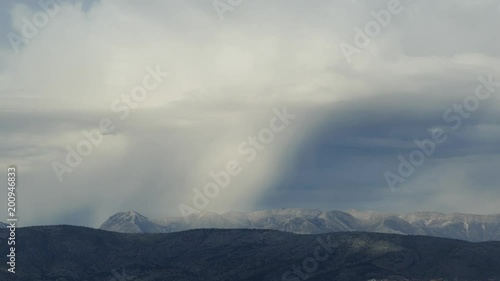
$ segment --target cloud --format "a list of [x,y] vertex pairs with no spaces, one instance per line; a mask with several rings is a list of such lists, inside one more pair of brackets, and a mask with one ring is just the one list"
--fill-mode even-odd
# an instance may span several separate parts
[[[151,216],[179,215],[178,204],[191,200],[193,187],[201,187],[209,181],[209,172],[219,170],[231,159],[242,158],[237,151],[238,145],[267,125],[275,107],[287,106],[298,118],[264,150],[211,204],[210,209],[220,211],[292,205],[330,209],[356,207],[397,209],[424,206],[430,210],[451,210],[454,203],[463,204],[464,197],[451,196],[451,189],[458,177],[445,168],[457,165],[457,157],[466,157],[464,166],[471,170],[495,163],[484,158],[496,154],[498,98],[492,98],[469,120],[467,125],[421,169],[412,182],[424,181],[434,167],[447,171],[434,188],[427,188],[416,198],[413,193],[387,194],[382,171],[397,162],[397,155],[411,150],[414,138],[426,136],[429,130],[438,125],[445,110],[474,91],[478,76],[491,73],[500,80],[498,36],[490,27],[498,26],[497,0],[474,3],[463,1],[432,3],[420,1],[402,2],[404,9],[363,52],[348,63],[339,47],[342,42],[352,43],[356,26],[362,27],[374,17],[369,13],[387,7],[386,1],[355,2],[246,1],[220,19],[210,2],[151,1],[147,3],[128,1],[100,1],[87,4],[69,2],[61,5],[57,14],[16,55],[6,37],[9,32],[22,33],[22,17],[29,18],[42,8],[32,4],[16,4],[2,8],[1,14],[10,14],[10,22],[1,22],[0,77],[0,130],[6,137],[0,143],[0,162],[5,165],[17,163],[20,171],[20,213],[25,224],[57,223],[61,221],[96,226],[116,211],[134,209]],[[74,146],[83,138],[81,131],[97,128],[101,119],[108,117],[116,121],[116,131],[104,137],[103,142],[60,184],[51,167],[52,161],[64,161],[67,145]],[[142,83],[146,66],[157,66],[172,74],[123,122],[111,108],[112,102]],[[485,189],[484,198],[488,198],[497,178],[491,173],[483,181],[468,172],[460,190]],[[463,207],[468,211],[500,211],[478,207]],[[408,203],[413,197],[430,203]]]

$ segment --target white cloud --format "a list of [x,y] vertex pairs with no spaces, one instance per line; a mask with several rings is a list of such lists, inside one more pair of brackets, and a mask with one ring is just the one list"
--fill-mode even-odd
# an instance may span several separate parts
[[[5,123],[9,138],[1,143],[0,158],[1,163],[18,163],[21,173],[29,173],[23,183],[24,195],[20,200],[33,210],[24,222],[28,224],[39,222],[55,223],[59,213],[74,208],[94,208],[91,221],[94,226],[115,210],[137,208],[155,215],[165,213],[177,214],[177,203],[190,197],[190,190],[205,183],[209,172],[237,155],[236,146],[264,126],[270,116],[272,107],[288,105],[292,110],[308,113],[269,149],[259,157],[259,161],[234,181],[232,189],[219,197],[213,208],[220,210],[236,207],[249,208],[275,179],[284,156],[293,151],[314,119],[314,107],[331,102],[364,100],[379,95],[403,94],[428,99],[430,106],[435,100],[455,98],[467,92],[463,85],[473,86],[478,76],[492,72],[500,78],[497,37],[490,29],[498,24],[498,15],[484,13],[494,2],[470,3],[458,0],[450,12],[450,4],[413,3],[422,9],[418,19],[402,13],[372,44],[371,51],[363,52],[348,65],[338,46],[343,41],[352,41],[355,27],[371,20],[370,12],[386,5],[382,0],[374,3],[346,3],[284,1],[271,3],[263,1],[247,2],[221,22],[210,3],[195,3],[156,1],[138,4],[132,1],[96,1],[86,13],[79,5],[65,4],[57,15],[16,55],[9,49],[0,50],[4,71],[0,73],[0,110],[30,119],[39,118],[38,128],[10,119],[14,128]],[[142,81],[144,67],[156,64],[172,74],[126,121],[117,125],[117,135],[107,136],[104,142],[61,186],[50,169],[50,161],[64,158],[64,145],[75,145],[82,129],[92,129],[104,117],[116,117],[109,109],[112,101]],[[11,11],[11,30],[18,33],[23,24],[19,19],[34,12],[24,5],[15,5]],[[435,33],[436,26],[446,27],[446,33]],[[47,204],[56,193],[58,204]],[[16,144],[18,154],[11,153]],[[461,24],[463,14],[468,21]],[[56,112],[52,118],[42,118]],[[464,43],[473,38],[474,43]]]

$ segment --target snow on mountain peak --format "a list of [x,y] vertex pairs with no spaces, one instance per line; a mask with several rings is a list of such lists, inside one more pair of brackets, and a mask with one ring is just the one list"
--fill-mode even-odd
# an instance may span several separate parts
[[146,217],[137,212],[133,211],[129,211],[127,212],[121,212],[114,215],[110,217],[107,221],[102,224],[100,228],[106,230],[120,232],[134,233],[149,232],[156,232],[154,231],[163,232],[156,224],[152,222]]

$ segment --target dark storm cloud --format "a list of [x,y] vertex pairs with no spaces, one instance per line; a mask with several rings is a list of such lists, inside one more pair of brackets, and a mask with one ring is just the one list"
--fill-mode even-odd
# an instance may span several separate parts
[[[497,191],[498,176],[496,172],[500,165],[491,166],[477,159],[492,158],[500,160],[500,120],[500,116],[491,105],[484,104],[468,118],[458,130],[451,129],[452,124],[443,120],[443,113],[454,104],[462,101],[456,98],[451,98],[423,114],[417,110],[423,105],[419,102],[395,96],[385,99],[357,101],[340,107],[334,105],[324,117],[325,121],[310,134],[293,154],[287,158],[285,171],[273,185],[273,189],[263,197],[263,207],[284,204],[311,206],[308,201],[318,197],[322,207],[339,208],[383,209],[384,202],[392,200],[416,200],[415,204],[407,205],[409,209],[419,210],[418,200],[424,201],[436,194],[428,190],[420,190],[416,198],[414,193],[405,194],[400,190],[393,194],[388,193],[389,189],[384,173],[388,170],[396,170],[399,164],[398,156],[403,155],[407,160],[409,154],[418,148],[415,142],[431,139],[431,129],[440,127],[447,132],[448,139],[442,144],[438,145],[435,151],[409,180],[416,178],[447,161],[455,161],[459,158],[471,159],[469,169],[474,171],[469,179],[473,189],[480,191]],[[444,208],[440,211],[455,211],[461,209],[457,206],[456,210]],[[393,210],[392,204],[386,203],[387,210]],[[398,104],[396,112],[393,104]]]

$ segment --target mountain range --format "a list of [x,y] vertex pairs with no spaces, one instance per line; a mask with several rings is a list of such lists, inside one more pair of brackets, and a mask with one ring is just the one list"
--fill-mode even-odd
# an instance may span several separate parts
[[[362,232],[339,232],[326,234],[302,235],[272,230],[226,229],[202,229],[160,234],[136,234],[109,232],[85,227],[67,226],[44,226],[40,227],[25,227],[17,229],[16,246],[16,274],[7,272],[7,255],[2,253],[0,257],[0,280],[23,281],[115,281],[119,280],[138,281],[161,281],[165,280],[188,281],[223,281],[228,280],[251,281],[345,281],[349,280],[372,281],[391,280],[395,281],[410,280],[500,280],[500,242],[489,242],[473,243],[465,241],[424,236],[400,235]],[[7,245],[8,229],[0,229],[0,245]]]
[[495,241],[500,241],[500,215],[445,214],[434,212],[420,212],[404,214],[350,210],[346,212],[338,211],[326,211],[306,209],[276,209],[250,212],[230,212],[222,214],[211,212],[205,212],[200,215],[192,215],[185,219],[181,217],[170,217],[159,219],[150,219],[134,211],[116,213],[101,225],[100,229],[104,230],[127,233],[167,233],[193,229],[211,228],[226,229],[269,229],[301,234],[316,234],[345,231],[356,231],[411,235],[423,235],[464,240],[472,242]]

